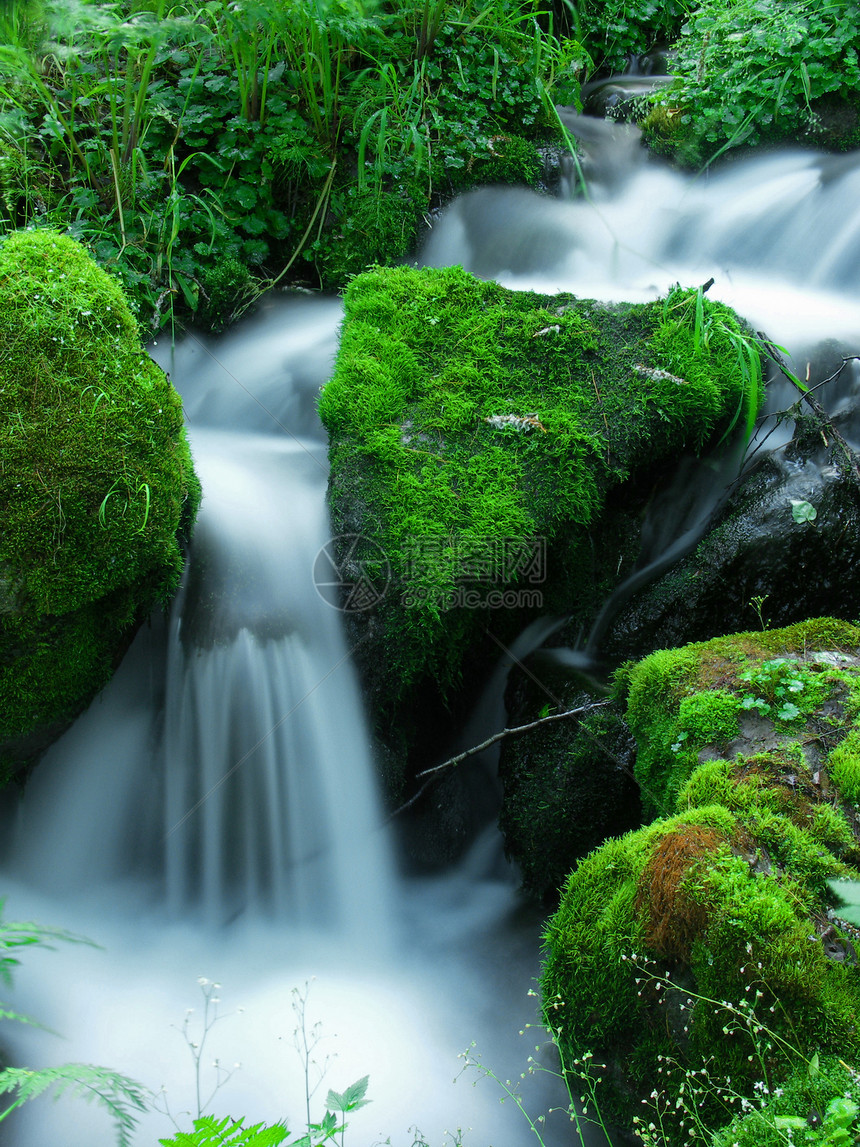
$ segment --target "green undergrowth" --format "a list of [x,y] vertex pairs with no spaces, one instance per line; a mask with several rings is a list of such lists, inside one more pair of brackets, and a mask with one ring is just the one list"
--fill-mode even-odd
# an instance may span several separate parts
[[3,669],[0,738],[16,740],[44,725],[63,724],[106,681],[129,628],[176,589],[182,566],[181,537],[188,534],[200,495],[184,433],[181,402],[163,372],[147,356],[120,287],[72,240],[48,231],[16,232],[0,243],[0,281],[4,303],[0,316],[0,419],[0,499],[6,510],[0,545],[0,663]]
[[655,108],[643,123],[652,143],[692,166],[707,163],[730,149],[788,140],[812,147],[851,150],[860,144],[860,39],[853,0],[830,0],[826,5],[809,0],[779,0],[765,4],[749,0],[736,0],[729,4],[708,0],[693,10],[678,39],[673,82],[651,97]]
[[204,4],[165,0],[19,0],[0,9],[0,231],[33,224],[63,230],[86,244],[100,263],[120,278],[143,325],[155,329],[175,319],[221,329],[273,284],[336,288],[372,263],[400,260],[415,244],[427,213],[462,188],[490,182],[539,182],[544,170],[538,147],[552,141],[563,146],[553,105],[575,103],[587,57],[577,43],[556,36],[551,6],[529,0],[472,5],[469,0],[422,3],[417,0],[211,0]]
[[[658,1112],[660,1132],[646,1143],[709,1142],[712,1131],[730,1124],[738,1137],[717,1137],[717,1143],[776,1142],[773,1120],[805,1115],[814,1092],[835,1099],[828,1077],[816,1081],[819,1062],[856,1061],[860,1043],[856,1022],[860,983],[851,927],[841,922],[828,881],[860,876],[860,829],[852,786],[855,724],[860,706],[860,628],[830,619],[818,619],[779,631],[740,634],[653,655],[619,674],[628,695],[628,719],[638,744],[636,772],[653,823],[595,849],[569,876],[558,911],[547,926],[542,998],[567,1063],[595,1048],[609,1064],[600,1108],[622,1119]],[[754,1138],[755,1119],[741,1117],[754,1109],[769,1111],[767,1138]],[[785,703],[797,711],[780,718]]]
[[850,1147],[857,1140],[860,1091],[860,1075],[837,1056],[825,1056],[808,1064],[802,1062],[790,1076],[766,1095],[760,1095],[735,1117],[729,1126],[714,1136],[712,1147],[786,1147],[790,1142],[796,1147]]
[[631,59],[648,52],[657,45],[671,43],[676,39],[692,7],[688,0],[626,0],[622,5],[610,0],[581,0],[566,6],[573,32],[593,60],[595,70],[605,74],[630,72]]
[[636,471],[681,450],[700,450],[732,426],[753,418],[761,399],[760,373],[749,368],[750,343],[733,312],[693,291],[674,290],[663,303],[608,305],[567,295],[543,296],[477,280],[459,268],[415,270],[404,268],[374,270],[353,280],[345,295],[345,316],[334,376],[321,393],[320,413],[330,437],[330,500],[336,532],[365,536],[364,569],[372,575],[386,558],[392,579],[380,611],[383,645],[395,671],[388,687],[394,700],[424,671],[444,686],[455,679],[462,652],[474,634],[476,611],[461,607],[463,588],[539,589],[547,573],[535,569],[536,546],[550,547],[558,536],[573,547],[600,517],[606,492]]

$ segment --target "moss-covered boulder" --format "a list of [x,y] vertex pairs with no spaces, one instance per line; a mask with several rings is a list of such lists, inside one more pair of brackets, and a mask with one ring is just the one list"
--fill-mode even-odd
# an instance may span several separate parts
[[0,245],[0,406],[3,440],[0,461],[0,501],[4,512],[0,543],[0,778],[33,760],[79,713],[108,679],[141,618],[176,589],[182,566],[181,538],[190,530],[200,494],[184,432],[181,402],[164,373],[147,356],[120,287],[71,239],[49,231],[12,232]]
[[824,618],[781,631],[749,633],[653,655],[620,674],[628,693],[627,719],[638,743],[636,770],[645,803],[660,819],[594,850],[569,877],[560,908],[547,927],[544,1005],[569,1063],[587,1047],[610,1063],[604,1105],[621,1118],[655,1113],[676,1127],[689,1113],[691,1095],[705,1126],[727,1125],[737,1108],[725,1099],[731,1090],[751,1102],[817,1056],[840,1056],[851,1062],[860,1052],[860,971],[849,928],[839,926],[827,880],[860,876],[860,823],[858,815],[860,688],[860,628]]
[[760,405],[758,360],[736,315],[697,292],[677,289],[657,304],[609,305],[564,294],[553,296],[511,291],[453,268],[416,270],[404,268],[371,271],[354,279],[345,295],[345,318],[335,372],[321,396],[320,413],[330,435],[330,500],[335,534],[345,536],[340,551],[341,578],[364,592],[348,601],[348,620],[378,726],[384,735],[410,728],[438,726],[438,708],[428,724],[427,709],[465,675],[472,679],[499,651],[485,630],[506,642],[538,608],[570,613],[586,623],[632,558],[624,530],[601,530],[601,516],[611,489],[685,450],[699,450]]

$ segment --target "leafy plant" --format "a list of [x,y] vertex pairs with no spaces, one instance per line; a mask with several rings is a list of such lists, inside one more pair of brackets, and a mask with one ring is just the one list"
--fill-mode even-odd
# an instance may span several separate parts
[[755,595],[750,599],[749,606],[756,614],[761,630],[765,632],[769,626],[764,616],[763,609],[764,604],[769,595],[765,594],[763,595]]
[[[165,1147],[280,1147],[318,1147],[332,1141],[344,1146],[347,1123],[345,1117],[367,1105],[368,1076],[358,1079],[341,1093],[329,1088],[326,1096],[324,1114],[318,1119],[312,1118],[312,1100],[328,1070],[329,1060],[327,1056],[320,1063],[316,1058],[317,1049],[323,1038],[320,1023],[309,1024],[307,1012],[309,985],[293,989],[291,1003],[296,1023],[293,1042],[302,1065],[306,1114],[304,1131],[291,1137],[285,1122],[268,1125],[260,1123],[245,1128],[243,1117],[237,1120],[227,1117],[220,1120],[203,1112],[239,1066],[227,1071],[216,1058],[214,1065],[216,1076],[211,1092],[204,1098],[202,1067],[204,1048],[212,1029],[222,1017],[218,1011],[220,985],[200,976],[198,980],[204,999],[204,1009],[199,1030],[192,1031],[190,1008],[183,1023],[182,1034],[194,1061],[196,1112],[191,1133],[178,1130],[174,1138],[158,1140]],[[164,1102],[164,1111],[177,1123]]]
[[[286,280],[336,287],[367,265],[401,259],[413,244],[425,212],[453,189],[498,179],[534,181],[541,171],[533,141],[559,134],[551,103],[576,99],[582,52],[560,42],[534,0],[473,6],[463,0],[405,0],[391,11],[364,0],[248,0],[235,4],[210,0],[199,7],[159,0],[48,0],[43,5],[13,5],[1,15],[9,34],[0,46],[0,229],[43,224],[70,232],[122,281],[142,321],[155,329],[181,315],[221,327],[256,295]],[[235,300],[224,298],[235,282]]]
[[692,290],[673,287],[664,300],[664,316],[667,320],[673,317],[692,329],[694,350],[706,352],[721,345],[731,347],[735,355],[738,375],[741,381],[737,405],[720,440],[725,442],[742,420],[746,442],[751,439],[757,415],[763,399],[763,381],[759,340],[737,323],[726,319],[726,315],[710,311],[705,305],[705,295],[710,283]]
[[[66,1093],[101,1106],[113,1120],[118,1147],[130,1147],[132,1135],[137,1123],[137,1113],[146,1109],[149,1097],[147,1090],[135,1081],[112,1070],[90,1064],[70,1063],[48,1068],[32,1069],[7,1066],[0,1073],[0,1095],[11,1097],[11,1102],[0,1111],[0,1123],[25,1103],[52,1090],[55,1097]],[[12,983],[12,972],[20,963],[18,956],[10,953],[35,947],[52,948],[55,941],[91,944],[86,938],[66,931],[30,922],[14,922],[3,919],[4,900],[0,901],[0,978],[9,987]],[[7,1005],[0,1003],[0,1020],[10,1020],[27,1024],[36,1024],[35,1020],[11,1010]]]
[[764,716],[773,717],[780,721],[791,722],[801,715],[801,709],[793,699],[808,691],[814,682],[814,677],[795,660],[781,657],[763,661],[760,665],[741,674],[739,679],[750,689],[741,696],[740,708],[744,710],[756,710]]
[[[846,147],[858,146],[856,135],[840,136],[838,122],[852,105],[857,106],[860,89],[860,37],[853,0],[830,0],[823,4],[810,0],[776,0],[765,4],[750,0],[733,0],[729,4],[708,0],[694,11],[683,28],[674,69],[677,79],[651,98],[658,108],[670,111],[676,137],[691,144],[695,161],[708,163],[730,148],[784,138],[806,139],[812,144],[831,142]],[[832,114],[835,128],[831,129],[828,118]]]
[[608,72],[624,72],[630,70],[630,64],[636,56],[646,53],[658,43],[674,40],[685,18],[694,6],[689,0],[625,0],[620,4],[611,0],[564,0],[572,30],[585,49],[593,57],[597,69]]
[[245,1128],[243,1118],[235,1120],[228,1116],[218,1121],[214,1116],[205,1116],[194,1121],[192,1132],[179,1132],[172,1139],[160,1139],[159,1143],[164,1147],[278,1147],[286,1141],[288,1133],[286,1126],[282,1124],[267,1126],[261,1123]]

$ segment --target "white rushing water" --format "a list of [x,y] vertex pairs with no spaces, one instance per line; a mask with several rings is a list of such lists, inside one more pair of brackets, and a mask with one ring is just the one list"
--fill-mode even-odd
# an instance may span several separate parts
[[[30,952],[16,977],[15,1005],[63,1035],[22,1028],[10,1030],[8,1047],[16,1062],[39,1066],[72,1061],[106,1064],[165,1094],[142,1120],[135,1143],[151,1145],[171,1132],[171,1114],[187,1129],[197,1108],[193,1043],[202,1044],[204,992],[198,978],[219,983],[221,1019],[204,1041],[203,1100],[235,1062],[241,1063],[207,1110],[304,1126],[303,1065],[295,1047],[294,989],[307,994],[308,1029],[321,1024],[317,1061],[333,1058],[311,1108],[317,1119],[328,1087],[340,1090],[369,1073],[371,1105],[352,1116],[352,1143],[412,1146],[415,1127],[434,1145],[448,1143],[447,1131],[477,1129],[467,1143],[516,1142],[528,1124],[501,1106],[496,1083],[461,1079],[459,1053],[475,1040],[494,1070],[508,1077],[523,1070],[534,1041],[515,1034],[536,1016],[527,990],[537,970],[537,917],[516,905],[514,876],[499,865],[495,839],[445,879],[402,882],[397,876],[378,800],[366,729],[339,614],[315,591],[314,558],[330,538],[325,507],[326,451],[313,406],[334,355],[340,304],[299,298],[275,304],[238,333],[210,344],[191,338],[165,360],[184,396],[194,459],[205,491],[188,569],[169,621],[157,618],[141,631],[110,686],[39,765],[21,803],[9,799],[4,880],[8,918],[41,920],[91,938],[102,946]],[[107,1115],[76,1100],[41,1101],[0,1124],[0,1141],[19,1147],[99,1147],[113,1140]],[[540,1079],[531,1089],[535,1115],[558,1098]]]
[[[294,1044],[293,990],[311,981],[306,1013],[323,1024],[317,1059],[334,1056],[313,1106],[317,1116],[325,1093],[369,1074],[371,1105],[354,1115],[347,1144],[412,1147],[417,1126],[432,1147],[451,1142],[446,1132],[470,1128],[465,1147],[519,1147],[535,1140],[527,1124],[491,1080],[473,1076],[455,1083],[459,1052],[474,1040],[485,1063],[503,1078],[517,1078],[540,1039],[516,1034],[535,1014],[526,990],[538,969],[538,920],[515,896],[516,876],[502,864],[497,839],[478,841],[468,860],[443,878],[419,880],[397,876],[377,799],[368,741],[339,617],[312,587],[313,560],[329,535],[324,506],[326,450],[313,405],[331,366],[341,311],[336,300],[278,300],[224,339],[156,349],[183,394],[194,454],[206,492],[185,581],[169,621],[156,618],[141,631],[111,685],[39,765],[21,802],[7,798],[3,880],[8,919],[37,919],[84,934],[103,946],[26,952],[12,1003],[63,1035],[6,1025],[3,1039],[15,1062],[38,1066],[75,1060],[105,1064],[141,1080],[174,1115],[197,1108],[192,1043],[201,1043],[202,978],[220,983],[222,1017],[205,1039],[203,1093],[219,1083],[214,1062],[242,1065],[217,1092],[210,1110],[302,1125],[305,1086]],[[713,294],[728,301],[797,356],[826,336],[860,349],[860,167],[855,156],[836,160],[781,152],[696,181],[645,163],[601,200],[564,203],[518,191],[488,190],[458,201],[435,227],[426,256],[432,264],[456,262],[519,287],[571,289],[589,297],[650,299],[676,281],[694,285],[714,276]],[[105,1147],[113,1141],[106,1114],[79,1102],[41,1099],[0,1125],[0,1141],[14,1147]],[[147,1113],[134,1143],[151,1147],[173,1126],[166,1113]],[[535,1116],[560,1099],[546,1078],[526,1080]],[[570,1144],[570,1126],[559,1113],[549,1118],[546,1144]]]

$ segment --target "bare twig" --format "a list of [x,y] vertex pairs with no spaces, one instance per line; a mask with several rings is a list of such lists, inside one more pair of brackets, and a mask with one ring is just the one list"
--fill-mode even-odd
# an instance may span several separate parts
[[416,779],[428,778],[419,790],[405,803],[399,807],[391,814],[392,818],[407,810],[415,804],[426,790],[438,777],[441,773],[455,767],[470,757],[483,751],[507,737],[517,735],[549,723],[573,717],[580,717],[585,714],[606,707],[612,703],[608,700],[592,702],[573,709],[541,717],[527,724],[508,729],[504,729],[488,738],[484,741],[441,763],[418,774]]

